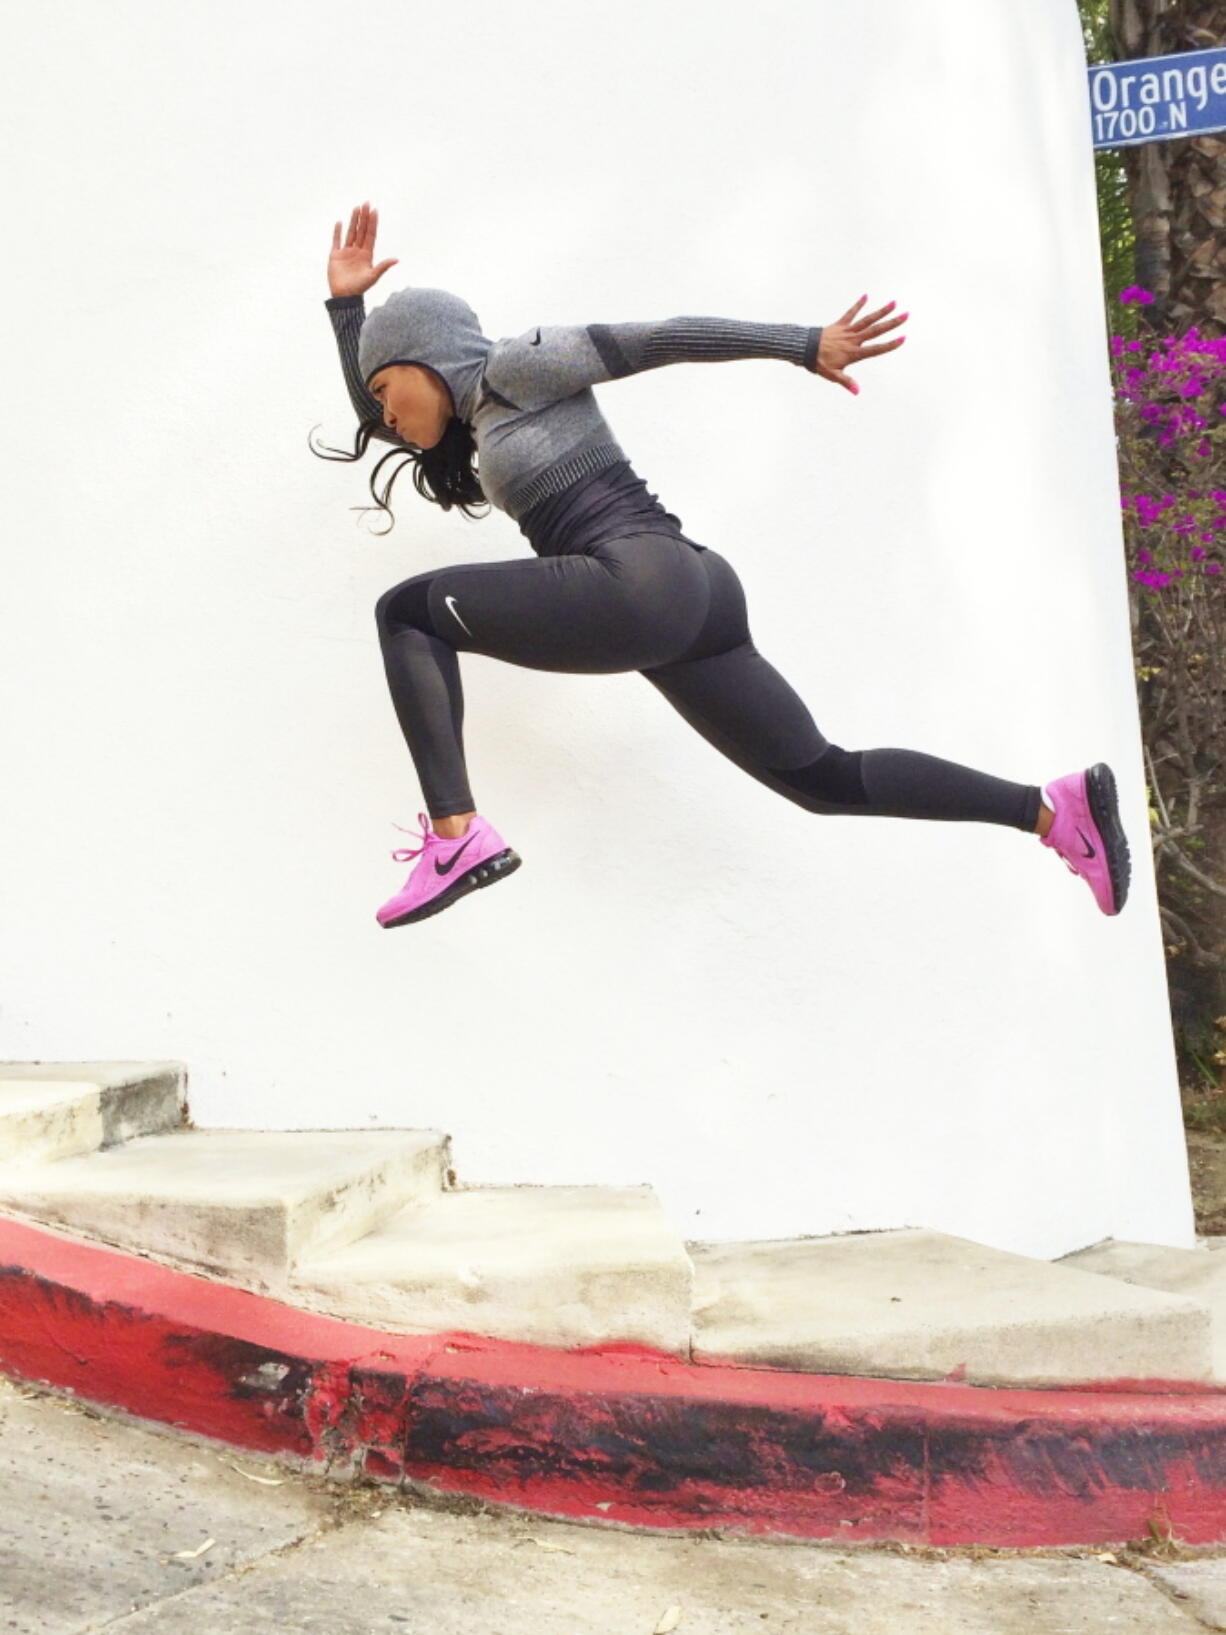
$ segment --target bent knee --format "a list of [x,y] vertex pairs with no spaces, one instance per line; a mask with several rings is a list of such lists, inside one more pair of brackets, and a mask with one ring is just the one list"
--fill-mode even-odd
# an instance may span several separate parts
[[864,806],[869,803],[861,771],[862,751],[847,752],[838,745],[829,744],[815,760],[799,768],[782,770],[773,768],[774,776],[801,793],[834,804],[845,806]]
[[429,574],[410,579],[391,588],[380,597],[376,605],[376,623],[381,637],[391,631],[408,627],[419,629],[431,635],[437,635],[430,613],[428,596],[433,575]]

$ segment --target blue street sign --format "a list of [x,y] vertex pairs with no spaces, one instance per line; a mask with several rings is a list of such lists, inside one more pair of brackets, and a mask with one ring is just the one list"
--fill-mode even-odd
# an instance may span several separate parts
[[1226,47],[1088,65],[1094,150],[1109,149],[1226,130]]

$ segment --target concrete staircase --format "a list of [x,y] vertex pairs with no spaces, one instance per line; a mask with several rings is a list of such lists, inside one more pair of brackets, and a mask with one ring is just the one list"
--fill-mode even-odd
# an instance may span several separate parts
[[275,1131],[197,1130],[188,1118],[185,1067],[175,1062],[0,1064],[0,1213],[97,1241],[311,1310],[397,1333],[465,1332],[556,1347],[638,1343],[693,1361],[920,1380],[954,1377],[980,1385],[1051,1385],[1141,1378],[1226,1383],[1226,1343],[1216,1339],[1219,1310],[1226,1334],[1226,1254],[1106,1244],[1052,1264],[921,1229],[774,1242],[707,1244],[683,1242],[650,1187],[460,1186],[451,1165],[450,1136],[433,1130]]

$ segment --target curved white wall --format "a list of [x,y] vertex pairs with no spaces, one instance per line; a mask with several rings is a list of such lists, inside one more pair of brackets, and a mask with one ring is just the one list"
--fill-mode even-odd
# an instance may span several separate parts
[[[595,10],[553,0],[449,8],[380,0],[342,12],[317,0],[190,7],[77,1],[24,13],[6,41],[5,116],[23,159],[5,186],[8,508],[0,645],[5,673],[0,1056],[184,1058],[198,1124],[297,1127],[408,1125],[449,1129],[465,1182],[653,1182],[687,1238],[772,1237],[920,1224],[1047,1256],[1111,1235],[1187,1244],[1192,1231],[1132,687],[1083,49],[1072,0],[690,5],[641,0]],[[862,293],[912,312],[900,354],[858,366],[860,397],[769,360],[668,368],[597,389],[631,461],[693,536],[730,556],[747,584],[754,636],[842,746],[905,745],[1031,782],[1108,758],[1117,770],[1137,867],[1131,904],[1112,921],[1037,839],[989,826],[807,816],[719,758],[639,677],[567,677],[465,659],[469,753],[478,803],[526,859],[515,879],[422,926],[384,933],[373,914],[407,872],[388,857],[422,804],[384,684],[372,610],[384,588],[435,563],[526,555],[526,541],[501,513],[477,524],[419,501],[405,472],[387,539],[360,519],[369,469],[314,459],[307,433],[345,447],[354,427],[323,303],[331,224],[367,196],[381,208],[380,256],[400,256],[367,305],[409,282],[456,289],[495,338],[532,325],[701,314],[828,324]]]

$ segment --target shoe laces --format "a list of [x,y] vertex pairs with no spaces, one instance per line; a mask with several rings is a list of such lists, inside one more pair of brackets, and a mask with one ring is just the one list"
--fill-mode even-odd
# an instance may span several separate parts
[[427,812],[418,813],[419,832],[394,823],[392,825],[405,833],[413,834],[423,843],[416,848],[397,849],[391,853],[392,859],[400,862],[407,861],[422,855],[431,844],[440,842],[441,838],[432,831]]

